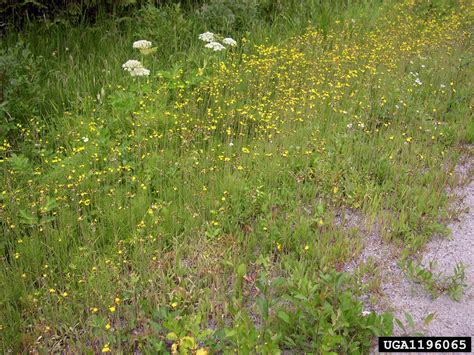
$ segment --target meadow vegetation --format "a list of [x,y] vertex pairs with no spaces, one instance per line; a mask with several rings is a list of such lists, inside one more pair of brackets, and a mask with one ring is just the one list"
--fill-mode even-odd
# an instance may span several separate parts
[[[363,233],[337,222],[343,211],[357,211],[378,222],[383,237],[412,255],[435,233],[446,233],[445,221],[449,216],[447,185],[454,182],[452,173],[463,144],[474,142],[474,122],[472,116],[472,2],[466,1],[241,1],[214,0],[203,6],[146,6],[128,17],[75,26],[59,21],[34,22],[5,35],[0,58],[2,81],[0,168],[0,351],[161,353],[202,354],[218,352],[277,353],[284,350],[319,353],[366,353],[375,336],[393,332],[393,316],[366,311],[358,296],[367,291],[360,279],[342,272],[342,266],[358,255],[363,243]],[[198,38],[206,31],[235,39],[237,43],[216,51]],[[139,59],[150,75],[133,76],[121,66],[129,59]],[[148,39],[153,47],[148,52],[132,48],[133,41]]]

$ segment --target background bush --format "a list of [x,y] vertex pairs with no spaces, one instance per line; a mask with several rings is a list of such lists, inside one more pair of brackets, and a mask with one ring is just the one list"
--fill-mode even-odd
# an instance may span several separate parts
[[42,104],[44,100],[44,92],[41,88],[40,82],[41,78],[40,68],[38,64],[41,57],[35,57],[30,50],[28,45],[20,41],[11,47],[0,49],[0,118],[2,121],[2,131],[7,135],[21,124],[25,123],[27,119],[36,116],[40,113]]

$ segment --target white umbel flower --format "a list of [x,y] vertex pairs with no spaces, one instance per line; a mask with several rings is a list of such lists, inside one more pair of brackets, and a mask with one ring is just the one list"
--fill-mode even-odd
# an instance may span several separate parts
[[134,59],[130,60],[129,60],[122,65],[122,68],[125,70],[130,72],[131,71],[137,68],[143,68],[143,66],[141,62],[137,60],[132,60]]
[[141,67],[142,68],[136,68],[131,71],[130,72],[131,76],[149,76],[150,72],[151,71],[145,68]]
[[230,38],[224,38],[222,41],[225,45],[229,45],[233,47],[237,46],[237,42],[234,39]]
[[138,40],[133,43],[133,48],[138,49],[144,49],[151,48],[152,44],[152,42],[147,40]]
[[215,51],[220,51],[225,49],[225,47],[221,44],[217,42],[211,42],[207,44],[206,43],[205,47],[211,49],[213,49]]
[[131,76],[149,76],[150,72],[151,71],[143,67],[143,65],[140,61],[134,60],[128,60],[127,62],[122,65],[122,68],[130,73]]
[[210,32],[206,32],[199,35],[199,39],[205,42],[209,42],[207,43],[213,42],[215,41],[215,37],[214,33]]

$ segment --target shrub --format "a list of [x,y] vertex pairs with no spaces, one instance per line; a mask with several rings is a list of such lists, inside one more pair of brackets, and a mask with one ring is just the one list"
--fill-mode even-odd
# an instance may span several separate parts
[[203,19],[205,23],[209,24],[209,28],[216,30],[241,30],[249,27],[249,25],[259,20],[260,1],[254,0],[241,0],[237,1],[229,0],[211,0],[203,5],[198,12]]
[[38,62],[39,58],[35,58],[32,54],[27,45],[20,41],[15,46],[4,49],[0,49],[0,117],[3,126],[2,135],[7,135],[18,128],[18,124],[22,125],[30,118],[36,115],[40,112],[40,106],[43,101],[42,93],[44,93],[40,85],[41,80]]

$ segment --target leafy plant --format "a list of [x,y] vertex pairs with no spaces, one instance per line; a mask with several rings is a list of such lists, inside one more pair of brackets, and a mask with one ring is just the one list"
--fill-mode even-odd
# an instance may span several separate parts
[[434,298],[438,298],[442,293],[447,293],[453,300],[458,301],[461,299],[465,286],[466,288],[465,279],[465,267],[462,262],[455,265],[452,276],[446,275],[444,271],[438,272],[434,272],[436,265],[435,261],[430,261],[428,267],[424,267],[419,263],[417,263],[412,260],[406,260],[404,263],[404,267],[407,274],[412,280],[423,285],[423,286],[430,294]]
[[[424,336],[424,334],[420,332],[417,331],[417,326],[412,316],[409,312],[404,312],[405,322],[404,322],[398,318],[394,319],[396,324],[400,329],[403,333],[403,336]],[[436,316],[436,313],[429,313],[423,320],[423,326],[427,326]]]
[[[412,1],[259,1],[256,10],[252,1],[209,1],[224,6],[224,18],[215,17],[216,25],[230,26],[218,33],[236,38],[238,45],[230,51],[213,52],[198,38],[203,32],[216,30],[192,5],[203,1],[190,1],[146,7],[121,19],[102,19],[97,24],[76,26],[67,21],[32,22],[20,32],[9,31],[2,43],[7,54],[22,39],[40,70],[39,92],[27,92],[23,83],[11,98],[24,100],[26,106],[3,104],[12,132],[0,142],[0,224],[4,238],[0,239],[0,352],[147,353],[281,353],[367,353],[375,336],[392,332],[392,316],[367,312],[358,298],[377,289],[380,276],[373,263],[366,264],[352,277],[339,272],[361,250],[352,227],[362,223],[358,217],[338,225],[336,211],[345,208],[376,217],[383,236],[416,251],[424,245],[446,216],[448,203],[445,187],[450,180],[449,172],[459,156],[457,144],[469,138],[462,130],[469,126],[470,74],[460,57],[469,58],[469,13],[461,2],[443,17],[414,8]],[[123,72],[123,61],[141,56],[130,44],[146,37],[157,51],[142,59],[151,72],[141,70],[141,79]],[[463,273],[459,267],[456,280],[443,286],[458,293]],[[411,321],[404,318],[403,325],[409,330]],[[367,288],[358,287],[368,276]]]
[[204,3],[199,11],[199,14],[211,29],[222,30],[242,30],[249,27],[250,23],[259,20],[259,1],[255,0],[239,0],[235,1],[229,0],[209,0],[208,2]]
[[0,49],[0,119],[2,123],[1,139],[26,124],[29,119],[39,114],[41,108],[44,104],[40,81],[41,81],[40,70],[40,57],[35,57],[30,50],[29,45],[19,40],[14,46]]
[[18,154],[13,153],[9,159],[9,163],[11,167],[16,173],[21,174],[29,174],[32,168],[32,165],[29,159],[25,156],[21,154],[17,155]]
[[328,353],[349,353],[361,351],[370,347],[372,336],[379,336],[391,334],[392,330],[392,316],[388,314],[378,315],[373,312],[366,316],[362,315],[363,306],[361,302],[356,300],[350,291],[346,289],[347,275],[343,273],[332,272],[327,274],[321,274],[318,281],[309,279],[307,275],[296,273],[287,283],[288,291],[283,297],[287,306],[278,308],[276,315],[279,320],[279,330],[282,334],[285,346],[291,349],[300,349],[304,351],[312,351],[319,349]]

